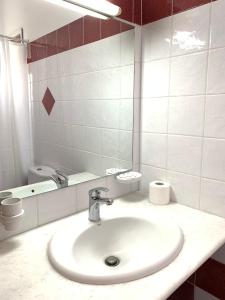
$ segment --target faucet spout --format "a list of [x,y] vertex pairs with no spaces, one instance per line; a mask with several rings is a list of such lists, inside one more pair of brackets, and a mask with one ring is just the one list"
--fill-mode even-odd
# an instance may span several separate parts
[[107,205],[112,205],[113,203],[113,199],[107,198],[102,198],[97,202],[101,203],[105,203]]
[[68,179],[67,175],[66,175],[63,173],[57,170],[56,169],[56,174],[52,174],[52,175],[48,177],[55,182],[57,186],[57,188],[61,188],[68,187]]
[[113,204],[113,200],[109,198],[102,198],[101,195],[101,191],[106,191],[104,192],[110,191],[106,188],[99,187],[101,188],[96,188],[89,191],[89,220],[92,222],[99,222],[100,220],[100,205],[101,203],[105,203],[107,205],[111,205]]

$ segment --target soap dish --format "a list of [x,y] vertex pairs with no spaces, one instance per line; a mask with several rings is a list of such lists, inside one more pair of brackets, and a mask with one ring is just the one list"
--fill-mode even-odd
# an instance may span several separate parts
[[113,175],[123,172],[127,171],[127,169],[115,168],[109,168],[111,169],[106,169],[106,175]]
[[132,172],[128,172],[118,175],[117,177],[116,175],[116,180],[120,182],[121,183],[128,184],[138,182],[141,180],[142,176],[142,174],[138,172],[134,172],[130,171]]

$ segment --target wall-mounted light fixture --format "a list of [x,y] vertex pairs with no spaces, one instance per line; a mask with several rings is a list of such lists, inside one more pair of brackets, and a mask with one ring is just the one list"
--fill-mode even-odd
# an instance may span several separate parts
[[103,19],[107,19],[113,17],[119,16],[122,12],[120,7],[109,2],[110,1],[104,0],[45,0],[47,1],[54,4],[70,10],[72,10],[79,13],[84,15],[88,15],[99,18]]

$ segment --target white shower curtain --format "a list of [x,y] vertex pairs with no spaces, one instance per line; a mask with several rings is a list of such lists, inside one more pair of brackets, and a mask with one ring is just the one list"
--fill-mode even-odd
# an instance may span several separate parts
[[20,44],[16,44],[2,39],[0,39],[0,189],[6,189],[27,184],[27,177],[28,169],[31,164],[31,153],[29,111],[28,80],[28,74],[26,47]]

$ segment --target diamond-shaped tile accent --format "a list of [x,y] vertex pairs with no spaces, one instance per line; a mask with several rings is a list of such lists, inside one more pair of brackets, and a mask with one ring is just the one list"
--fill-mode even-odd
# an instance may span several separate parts
[[47,88],[44,96],[42,101],[43,105],[47,112],[49,116],[50,115],[52,110],[55,103],[55,100],[50,90],[48,89],[50,88]]

